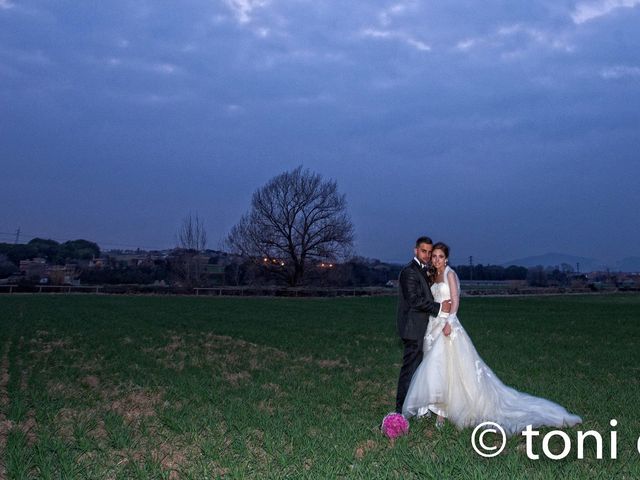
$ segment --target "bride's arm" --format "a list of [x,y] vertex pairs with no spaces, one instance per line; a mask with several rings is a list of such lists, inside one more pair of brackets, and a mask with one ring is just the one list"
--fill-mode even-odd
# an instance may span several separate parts
[[456,315],[459,305],[459,301],[460,295],[457,277],[456,273],[452,270],[448,270],[447,279],[451,296],[452,305],[451,308],[450,315]]
[[[459,305],[459,291],[457,277],[454,271],[450,270],[447,274],[447,283],[448,283],[450,292],[452,305],[451,306],[451,310],[449,315],[456,315]],[[443,334],[448,337],[451,332],[451,324],[447,321],[443,329]]]

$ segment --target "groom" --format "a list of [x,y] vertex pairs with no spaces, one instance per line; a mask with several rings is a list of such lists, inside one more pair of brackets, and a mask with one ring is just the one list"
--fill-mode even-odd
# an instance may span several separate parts
[[430,316],[438,316],[439,312],[449,313],[451,308],[451,301],[447,300],[441,304],[434,301],[430,288],[427,273],[433,247],[433,241],[428,237],[424,236],[417,239],[414,251],[415,255],[412,261],[404,267],[399,276],[399,292],[397,315],[397,331],[404,345],[403,361],[399,376],[396,400],[396,412],[401,413],[404,401],[413,375],[422,360],[424,338]]

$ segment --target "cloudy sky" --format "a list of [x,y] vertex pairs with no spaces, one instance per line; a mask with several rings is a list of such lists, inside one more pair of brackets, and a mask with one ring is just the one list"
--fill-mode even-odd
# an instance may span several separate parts
[[425,232],[452,245],[454,261],[463,262],[472,254],[476,263],[500,262],[553,251],[613,261],[640,253],[640,0],[423,1],[417,0],[350,2],[331,0],[184,0],[88,1],[0,0],[0,241],[14,241],[18,227],[24,242],[36,235],[61,241],[84,237],[106,248],[162,248],[174,246],[179,222],[191,211],[204,219],[213,249],[248,207],[252,192],[277,174],[301,165],[335,180],[346,195],[357,236],[356,250],[360,255],[392,261],[408,260],[414,238]]

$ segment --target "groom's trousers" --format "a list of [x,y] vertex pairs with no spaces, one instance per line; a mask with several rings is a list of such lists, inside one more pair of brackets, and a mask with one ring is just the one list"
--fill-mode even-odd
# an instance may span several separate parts
[[401,414],[404,401],[408,391],[413,375],[421,362],[423,357],[423,339],[418,340],[408,339],[402,339],[404,347],[403,362],[400,371],[397,389],[396,404],[396,412]]

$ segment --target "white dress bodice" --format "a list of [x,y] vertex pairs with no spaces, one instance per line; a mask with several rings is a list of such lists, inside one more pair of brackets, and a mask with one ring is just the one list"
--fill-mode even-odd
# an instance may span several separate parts
[[451,294],[449,286],[446,282],[440,282],[434,283],[431,287],[431,291],[435,301],[440,303],[451,298]]

